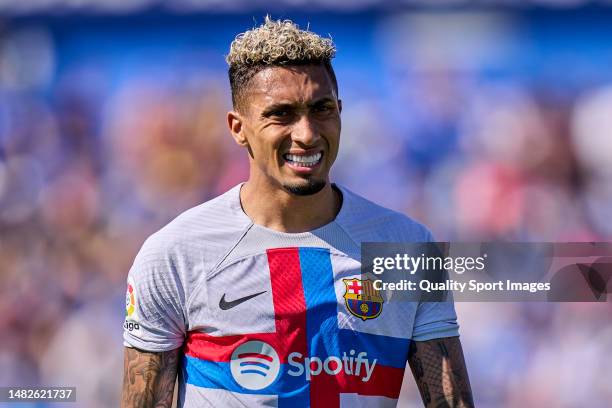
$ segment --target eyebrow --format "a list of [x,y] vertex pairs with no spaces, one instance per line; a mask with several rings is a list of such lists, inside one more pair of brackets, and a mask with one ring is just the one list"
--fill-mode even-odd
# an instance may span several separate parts
[[[276,103],[269,106],[264,109],[262,113],[263,116],[268,116],[273,112],[277,110],[288,109],[294,109],[300,104],[296,103],[282,102],[280,103]],[[330,103],[334,103],[335,99],[330,96],[325,96],[307,104],[307,107],[310,108],[314,106]]]
[[336,101],[335,99],[329,96],[325,96],[307,105],[309,107],[330,103],[335,103]]

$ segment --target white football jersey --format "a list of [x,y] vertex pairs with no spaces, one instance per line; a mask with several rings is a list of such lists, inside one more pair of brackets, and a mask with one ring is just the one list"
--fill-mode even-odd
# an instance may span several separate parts
[[396,405],[407,360],[409,342],[459,335],[453,301],[433,303],[394,301],[391,294],[375,290],[371,280],[361,275],[360,244],[364,242],[430,242],[432,238],[428,230],[404,215],[381,207],[339,186],[343,199],[341,210],[334,221],[313,231],[302,233],[283,233],[254,224],[240,207],[240,184],[219,197],[187,211],[149,238],[142,247],[129,273],[124,330],[125,346],[157,352],[181,348],[182,362],[179,374],[179,407],[252,407],[256,406],[319,407],[379,407]]

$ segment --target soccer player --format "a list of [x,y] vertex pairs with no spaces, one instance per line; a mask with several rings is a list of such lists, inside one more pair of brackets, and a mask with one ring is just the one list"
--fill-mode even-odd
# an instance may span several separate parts
[[291,22],[266,20],[264,24],[236,37],[227,58],[234,111],[227,113],[228,128],[236,142],[244,148],[251,168],[248,180],[218,197],[185,212],[145,241],[129,273],[124,330],[125,353],[122,407],[170,407],[178,373],[178,404],[182,407],[246,407],[269,406],[311,407],[396,406],[407,361],[411,368],[426,406],[467,407],[473,404],[452,302],[394,302],[385,299],[360,272],[360,242],[425,242],[433,240],[428,230],[408,217],[379,206],[330,181],[329,172],[339,150],[342,105],[332,64],[335,48],[331,40],[300,29]]

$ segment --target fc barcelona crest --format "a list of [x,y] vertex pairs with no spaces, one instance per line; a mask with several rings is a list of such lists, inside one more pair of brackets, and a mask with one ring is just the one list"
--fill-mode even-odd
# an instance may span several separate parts
[[363,280],[354,278],[352,279],[343,279],[345,286],[345,292],[344,296],[347,309],[351,314],[364,320],[373,319],[379,316],[382,310],[383,303],[383,299],[379,291],[375,289],[372,280],[368,279]]

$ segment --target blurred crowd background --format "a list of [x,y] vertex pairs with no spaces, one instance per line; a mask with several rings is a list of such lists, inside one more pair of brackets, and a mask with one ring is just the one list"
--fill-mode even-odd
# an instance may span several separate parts
[[[144,239],[185,209],[212,198],[247,178],[247,154],[233,145],[224,121],[231,102],[224,59],[234,35],[261,22],[266,11],[260,1],[254,8],[237,1],[220,13],[213,2],[181,1],[183,8],[163,8],[156,2],[104,2],[63,2],[65,7],[54,7],[58,1],[0,2],[0,180],[0,385],[77,385],[79,407],[117,407],[122,371],[122,332],[126,272]],[[315,12],[304,2],[286,2],[287,9],[274,9],[273,18],[289,18],[335,40],[338,50],[335,66],[344,107],[341,153],[334,170],[334,180],[375,201],[408,214],[429,226],[439,241],[611,241],[612,224],[612,8],[600,2],[550,0],[529,2],[488,1],[479,3],[444,1],[436,8],[414,1],[387,6],[379,1],[318,2]],[[457,303],[465,354],[478,407],[609,407],[612,400],[612,306],[608,303]],[[402,407],[420,406],[414,382],[406,380],[401,400]]]

